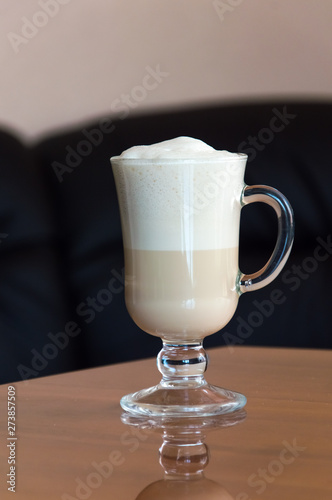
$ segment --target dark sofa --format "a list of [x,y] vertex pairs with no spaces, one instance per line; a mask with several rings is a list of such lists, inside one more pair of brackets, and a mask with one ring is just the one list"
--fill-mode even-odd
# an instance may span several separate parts
[[[290,201],[294,210],[296,226],[294,244],[290,259],[277,279],[265,289],[242,295],[235,315],[224,331],[207,338],[204,346],[226,345],[231,350],[233,345],[258,345],[312,348],[332,348],[331,308],[332,256],[332,171],[330,153],[332,130],[332,105],[327,103],[271,102],[266,104],[217,105],[182,111],[171,111],[110,120],[106,118],[45,138],[33,147],[26,147],[7,130],[0,133],[0,379],[2,383],[156,355],[161,344],[159,339],[141,332],[128,315],[124,303],[124,283],[121,232],[115,188],[109,158],[135,144],[148,144],[181,135],[199,138],[216,148],[246,152],[249,156],[245,179],[248,184],[267,184],[279,189]],[[276,218],[271,208],[259,203],[243,208],[240,239],[240,269],[245,272],[255,272],[266,262],[274,246],[276,235]],[[279,301],[274,303],[275,290],[279,290]]]

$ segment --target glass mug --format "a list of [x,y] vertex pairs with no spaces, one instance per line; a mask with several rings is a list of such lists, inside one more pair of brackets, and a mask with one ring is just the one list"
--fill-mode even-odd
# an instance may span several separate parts
[[[289,255],[294,237],[293,211],[287,199],[277,190],[263,185],[246,186],[243,179],[248,155],[233,153],[226,157],[214,158],[176,159],[153,159],[112,157],[111,161],[119,203],[125,259],[125,300],[128,311],[135,323],[143,330],[162,339],[163,346],[156,361],[163,378],[158,385],[123,397],[121,403],[122,408],[134,414],[162,416],[205,416],[227,413],[243,407],[246,402],[245,396],[236,392],[213,386],[206,382],[204,375],[207,365],[207,357],[202,344],[205,337],[222,329],[233,316],[241,294],[261,288],[270,283],[281,271]],[[273,207],[278,217],[278,233],[276,245],[271,257],[264,267],[254,274],[242,274],[238,266],[240,215],[242,207],[253,202],[263,202]]]

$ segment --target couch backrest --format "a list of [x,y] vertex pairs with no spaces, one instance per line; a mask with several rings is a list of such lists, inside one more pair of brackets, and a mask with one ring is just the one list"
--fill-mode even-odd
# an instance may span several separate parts
[[[120,221],[114,182],[109,161],[110,157],[133,145],[149,144],[181,135],[199,138],[216,148],[248,153],[248,162],[245,181],[249,184],[267,184],[279,189],[290,201],[294,210],[296,226],[294,247],[290,259],[276,281],[263,290],[242,296],[234,317],[225,330],[206,339],[205,345],[240,345],[245,344],[331,348],[330,284],[332,276],[332,221],[330,139],[332,132],[332,105],[313,103],[268,103],[262,104],[218,106],[142,116],[100,120],[45,139],[31,151],[8,137],[2,136],[1,173],[3,194],[0,207],[0,233],[7,234],[0,245],[1,284],[1,356],[7,361],[3,370],[5,379],[23,378],[17,367],[21,365],[27,367],[28,378],[80,367],[92,366],[157,354],[160,340],[142,333],[129,317],[123,299],[123,263]],[[242,216],[240,250],[240,269],[245,272],[255,272],[266,262],[274,246],[276,234],[276,219],[270,208],[259,203],[244,208]],[[58,340],[57,354],[52,358],[52,346]],[[51,358],[42,363],[43,352]]]

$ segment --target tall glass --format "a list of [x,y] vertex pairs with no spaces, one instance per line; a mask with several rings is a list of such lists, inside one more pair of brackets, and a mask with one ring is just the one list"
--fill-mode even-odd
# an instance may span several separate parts
[[[243,407],[247,401],[244,395],[207,384],[204,375],[207,365],[207,357],[202,344],[205,337],[222,329],[233,316],[242,293],[259,289],[268,284],[279,274],[289,256],[294,236],[293,214],[290,204],[282,194],[273,188],[259,185],[247,186],[243,181],[247,155],[234,153],[226,158],[184,160],[174,159],[135,159],[116,157],[111,158],[120,209],[125,261],[125,298],[128,311],[135,323],[143,330],[162,339],[163,347],[157,358],[157,366],[163,377],[158,385],[123,397],[120,403],[124,409],[135,414],[177,416],[204,416],[226,413]],[[278,235],[274,252],[265,266],[255,274],[243,275],[238,266],[240,213],[243,206],[256,201],[266,203],[274,208],[278,219]]]

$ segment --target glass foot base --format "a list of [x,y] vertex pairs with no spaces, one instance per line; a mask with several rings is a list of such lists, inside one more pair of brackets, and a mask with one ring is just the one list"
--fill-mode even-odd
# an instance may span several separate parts
[[244,407],[247,401],[245,396],[239,393],[214,386],[209,384],[203,379],[198,385],[196,381],[186,381],[186,384],[165,383],[164,381],[153,387],[141,390],[135,393],[124,396],[120,402],[123,409],[128,412],[135,415],[183,417],[199,417],[226,414]]

